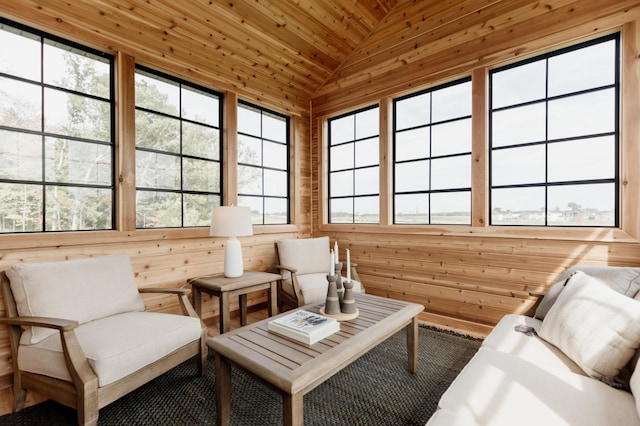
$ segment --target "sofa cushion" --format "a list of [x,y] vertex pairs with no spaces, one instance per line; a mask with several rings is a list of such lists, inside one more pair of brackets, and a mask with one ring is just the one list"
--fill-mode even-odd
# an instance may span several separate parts
[[516,327],[529,327],[538,332],[542,324],[540,320],[523,315],[509,314],[502,318],[483,342],[482,346],[520,357],[548,371],[568,371],[584,375],[584,371],[558,348],[535,334],[531,335],[516,331]]
[[456,413],[446,410],[438,409],[431,417],[428,421],[425,426],[471,426],[477,424],[472,417],[464,413]]
[[[188,316],[149,312],[128,312],[107,317],[82,324],[75,329],[76,337],[86,356],[90,365],[98,377],[99,387],[107,385],[134,372],[191,342],[198,340],[202,330],[201,321],[197,318]],[[36,344],[20,345],[18,352],[18,365],[21,370],[58,378],[64,380],[71,380],[64,358],[59,334],[55,334]]]
[[640,302],[625,296],[603,284],[598,280],[578,270],[571,276],[557,300],[546,316],[539,330],[538,335],[559,348],[586,372],[589,376],[600,379],[614,378],[629,361],[640,344]]
[[633,298],[640,298],[640,268],[631,267],[597,266],[577,265],[570,268],[562,274],[556,283],[551,286],[538,306],[535,313],[536,318],[543,320],[546,315],[555,302],[569,276],[579,270],[593,277],[598,279],[613,289],[620,293]]
[[442,409],[474,420],[466,424],[477,424],[497,426],[560,425],[638,425],[640,421],[636,412],[635,401],[630,393],[611,387],[589,377],[565,371],[548,371],[519,357],[488,348],[482,347],[465,367],[443,395],[439,404]]
[[631,391],[634,396],[638,416],[640,416],[640,372],[638,367],[640,366],[640,360],[639,358],[635,365],[635,368],[631,376],[629,386]]
[[[37,263],[24,263],[16,264],[6,271],[20,316],[40,316],[75,320],[82,324],[90,321],[119,313],[144,310],[144,304],[137,288],[129,257],[126,253],[108,256],[64,261]],[[23,333],[22,343],[37,343],[58,331],[40,327],[32,327],[30,331]]]
[[292,239],[285,239],[277,241],[279,258],[282,265],[294,267],[298,270],[296,273],[302,275],[316,273],[321,273],[328,274],[330,271],[330,254],[329,237],[320,237],[316,238]]

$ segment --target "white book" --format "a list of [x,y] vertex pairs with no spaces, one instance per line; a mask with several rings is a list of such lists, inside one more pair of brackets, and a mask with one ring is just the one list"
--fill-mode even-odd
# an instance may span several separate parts
[[298,310],[290,314],[279,317],[272,320],[268,323],[268,330],[275,333],[288,337],[307,344],[311,345],[319,341],[340,330],[340,324],[336,319],[317,314],[304,310]]

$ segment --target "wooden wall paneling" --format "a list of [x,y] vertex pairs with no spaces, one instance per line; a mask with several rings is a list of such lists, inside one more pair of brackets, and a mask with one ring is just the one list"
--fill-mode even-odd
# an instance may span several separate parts
[[640,202],[640,122],[638,118],[640,114],[640,57],[640,22],[636,20],[626,24],[622,31],[622,45],[621,49],[623,77],[621,84],[621,130],[622,136],[620,142],[621,173],[620,175],[622,204],[621,215],[621,226],[633,237],[640,240],[640,215],[638,209]]
[[380,196],[379,200],[380,210],[380,214],[379,221],[380,225],[389,225],[393,223],[393,189],[392,185],[393,167],[393,100],[387,97],[380,100],[380,125],[379,148],[379,163],[380,171],[379,188]]
[[489,225],[489,206],[488,197],[489,177],[487,172],[489,163],[488,112],[488,96],[489,90],[487,68],[475,68],[472,73],[472,191],[472,202],[471,225],[475,227],[484,227]]
[[226,92],[224,97],[223,134],[224,139],[222,164],[224,169],[222,188],[223,196],[222,205],[236,205],[238,202],[238,194],[237,190],[238,178],[238,167],[237,163],[238,157],[238,151],[237,147],[238,139],[237,133],[238,129],[237,123],[238,113],[238,98],[236,94],[232,92]]

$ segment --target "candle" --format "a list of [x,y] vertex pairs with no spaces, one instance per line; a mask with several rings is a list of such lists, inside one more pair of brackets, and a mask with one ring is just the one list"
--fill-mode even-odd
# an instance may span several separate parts
[[347,282],[350,282],[351,280],[350,260],[350,250],[346,248],[347,269]]
[[337,240],[336,240],[334,244],[335,259],[335,263],[339,263],[339,250]]
[[335,275],[335,257],[334,252],[335,251],[331,250],[330,263],[330,275],[333,276]]

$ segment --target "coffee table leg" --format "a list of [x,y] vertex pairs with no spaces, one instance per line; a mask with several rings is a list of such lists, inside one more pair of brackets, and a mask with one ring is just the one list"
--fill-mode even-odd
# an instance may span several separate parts
[[241,294],[239,296],[240,314],[241,326],[245,326],[246,325],[247,313],[247,294]]
[[303,410],[304,406],[303,401],[303,394],[299,393],[292,395],[284,393],[283,396],[283,425],[288,426],[302,426],[304,423],[304,417]]
[[417,369],[418,353],[418,318],[417,316],[412,319],[410,324],[406,326],[407,338],[408,369],[408,371],[412,373],[416,373]]
[[231,394],[231,364],[222,356],[216,353],[215,356],[216,380],[216,393],[217,415],[217,426],[230,426]]

